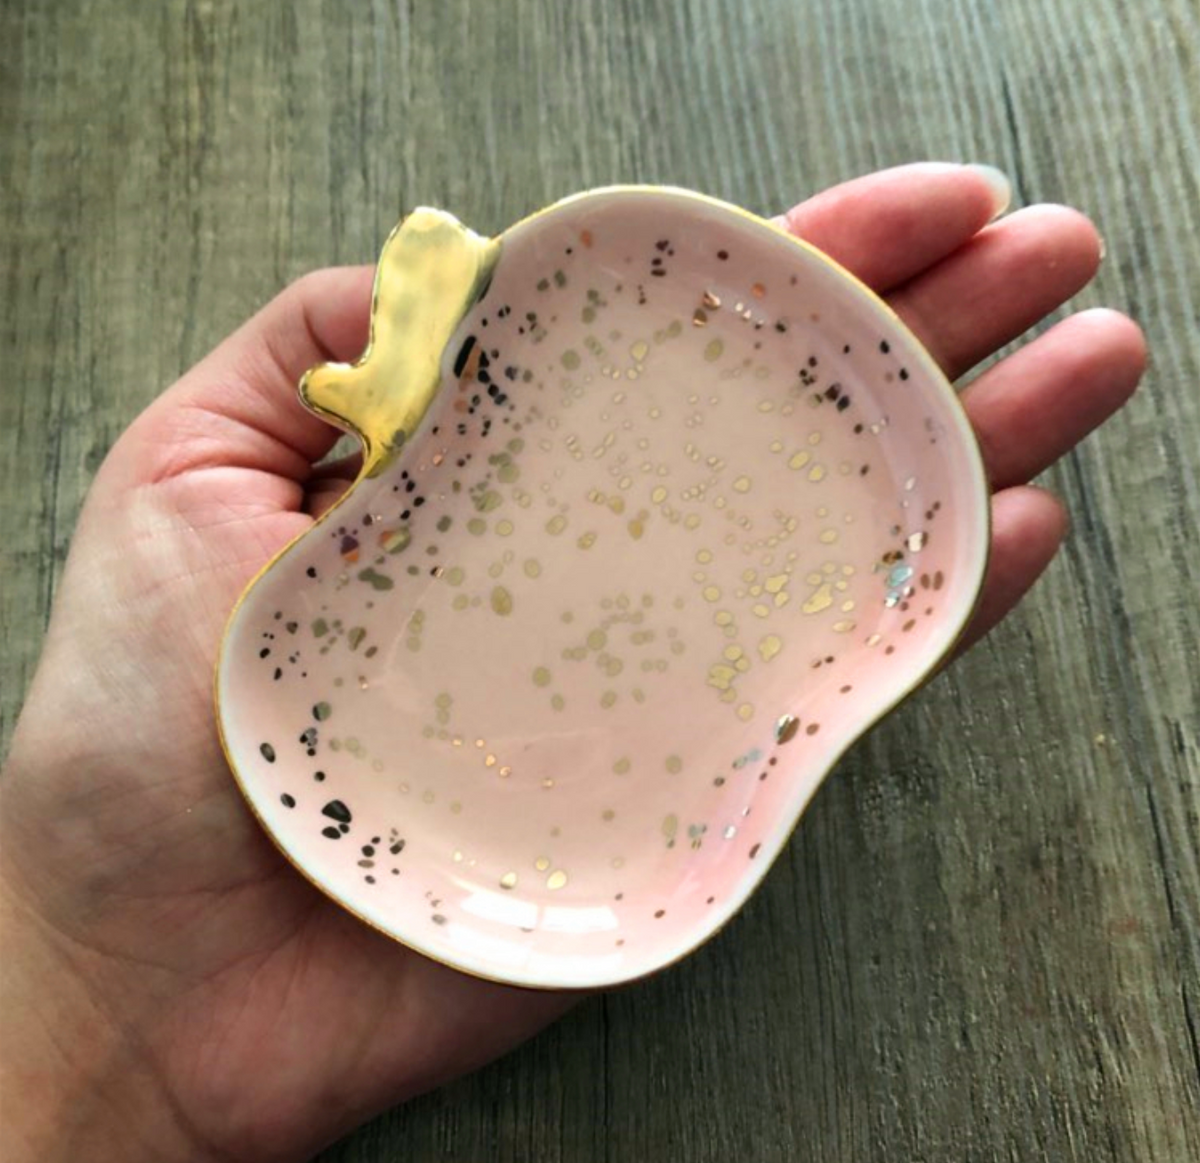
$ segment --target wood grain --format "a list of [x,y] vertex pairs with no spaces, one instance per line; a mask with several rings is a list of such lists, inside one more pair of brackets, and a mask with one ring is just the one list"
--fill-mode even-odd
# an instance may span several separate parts
[[1075,517],[1068,548],[1019,615],[855,750],[821,793],[765,887],[722,937],[668,975],[592,1002],[508,1060],[380,1119],[322,1156],[333,1160],[864,1160],[1179,1161],[1200,1159],[1200,290],[1200,132],[1200,16],[1192,0],[1011,0],[811,0],[576,0],[249,4],[9,0],[0,9],[3,334],[7,371],[0,393],[0,629],[5,647],[0,734],[7,741],[29,679],[75,519],[92,471],[133,414],[284,282],[315,265],[370,260],[403,207],[444,204],[478,229],[496,229],[557,195],[614,180],[687,184],[766,212],[859,171],[921,157],[989,161],[1014,173],[1021,202],[1067,200],[1094,215],[1108,241],[1108,263],[1083,300],[1129,310],[1149,332],[1154,367],[1135,405],[1050,475]]

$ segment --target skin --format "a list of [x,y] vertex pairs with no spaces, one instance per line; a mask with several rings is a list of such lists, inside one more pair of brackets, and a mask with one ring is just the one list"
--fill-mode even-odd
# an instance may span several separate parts
[[[389,941],[338,909],[287,866],[246,811],[218,748],[211,703],[211,672],[227,613],[251,575],[346,487],[352,465],[314,468],[338,435],[299,406],[294,388],[304,369],[323,360],[356,358],[366,340],[372,273],[367,267],[318,271],[293,284],[154,402],[120,438],[97,475],[78,525],[37,673],[15,735],[0,792],[0,941],[4,947],[0,1153],[6,1160],[101,1158],[272,1161],[304,1158],[379,1111],[494,1059],[564,1012],[576,997],[497,986],[460,975]],[[1034,206],[991,224],[999,199],[979,171],[955,166],[912,166],[879,173],[832,189],[791,210],[782,221],[883,293],[953,378],[962,375],[1085,286],[1097,270],[1103,245],[1088,220],[1066,207]],[[975,379],[964,394],[995,491],[993,563],[970,638],[980,637],[1015,605],[1051,560],[1065,534],[1066,516],[1055,497],[1027,484],[1129,399],[1143,370],[1146,349],[1136,324],[1109,310],[1073,315]]]

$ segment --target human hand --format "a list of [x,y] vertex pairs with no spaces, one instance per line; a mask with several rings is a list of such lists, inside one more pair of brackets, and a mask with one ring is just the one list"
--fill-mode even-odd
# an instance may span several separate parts
[[[219,749],[211,705],[211,671],[228,612],[251,576],[349,483],[336,469],[313,470],[338,435],[299,405],[295,383],[313,363],[354,358],[366,343],[372,275],[368,267],[310,274],[288,289],[149,407],[119,440],[94,481],[67,563],[42,660],[15,736],[0,795],[0,886],[4,943],[4,1158],[292,1159],[303,1157],[380,1109],[461,1074],[504,1052],[567,1008],[573,996],[514,989],[468,978],[393,943],[331,903],[288,866],[246,810]],[[960,376],[1089,282],[1101,257],[1098,236],[1085,218],[1063,208],[1033,208],[986,226],[999,206],[995,192],[976,169],[917,166],[876,174],[823,193],[788,213],[784,222],[882,292],[952,377]],[[1068,319],[979,377],[964,394],[995,492],[992,565],[971,635],[981,635],[1013,607],[1053,556],[1066,526],[1058,501],[1026,484],[1126,400],[1141,373],[1145,353],[1138,328],[1113,311],[1089,311]]]

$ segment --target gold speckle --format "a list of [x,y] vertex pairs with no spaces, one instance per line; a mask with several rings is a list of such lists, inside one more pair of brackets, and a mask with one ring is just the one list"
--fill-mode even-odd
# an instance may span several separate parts
[[789,469],[798,470],[806,466],[809,462],[811,458],[811,454],[803,449],[793,454],[788,462]]
[[506,537],[512,534],[514,527],[511,521],[505,519],[498,522],[496,526],[496,532],[499,536]]
[[627,773],[631,768],[631,760],[627,757],[622,757],[613,764],[612,771],[616,774],[622,775]]
[[649,344],[642,340],[639,340],[631,345],[630,350],[630,355],[636,362],[640,363],[645,360],[649,350]]
[[540,872],[544,872],[550,868],[550,859],[544,856],[539,856],[534,862],[535,869]]
[[714,602],[720,599],[721,595],[721,590],[716,585],[709,585],[702,591],[704,599],[710,602]]
[[651,499],[653,503],[660,504],[666,500],[668,495],[668,491],[665,487],[660,485],[655,488],[651,494]]
[[552,872],[547,879],[546,884],[547,888],[553,891],[563,888],[567,883],[567,875],[564,870],[559,869]]
[[476,517],[468,520],[467,525],[468,532],[476,536],[484,534],[487,529],[487,522],[481,518]]
[[601,813],[601,817],[604,822],[611,822],[615,817],[615,812],[611,809],[606,809]]
[[763,584],[766,591],[771,594],[777,594],[783,590],[787,584],[788,578],[787,574],[778,574],[766,578]]
[[577,546],[581,549],[586,550],[591,548],[595,543],[597,536],[595,532],[590,531],[581,535],[577,541]]
[[847,619],[836,622],[832,627],[833,631],[837,633],[845,633],[853,630],[856,625],[855,621]]
[[677,755],[672,754],[665,759],[665,767],[668,772],[674,774],[678,774],[682,769],[683,764],[681,758]]
[[783,715],[777,721],[775,729],[776,740],[780,745],[785,744],[792,740],[798,732],[800,724],[798,719],[791,715]]
[[826,476],[826,470],[823,465],[817,464],[810,469],[808,476],[808,480],[815,483],[821,481]]
[[709,362],[714,362],[720,358],[724,350],[724,346],[722,340],[714,338],[705,346],[704,353],[705,360]]
[[749,491],[751,487],[751,479],[744,475],[739,477],[734,481],[732,486],[735,491],[743,494]]
[[667,840],[669,844],[673,842],[678,829],[678,817],[672,813],[663,818],[660,828],[662,834]]
[[758,645],[758,651],[763,661],[770,661],[780,653],[783,644],[781,639],[776,635],[768,635],[761,639]]
[[503,889],[510,890],[517,886],[517,875],[514,871],[510,871],[501,876],[499,883]]
[[578,353],[572,349],[568,349],[562,353],[561,358],[562,366],[569,371],[573,371],[578,369],[581,361]]
[[455,850],[452,855],[452,858],[455,863],[461,863],[464,858],[463,853],[459,850]]
[[819,536],[819,541],[823,544],[832,544],[837,542],[839,538],[839,534],[837,529],[829,528],[822,531]]
[[617,702],[617,695],[615,691],[611,690],[605,690],[600,699],[600,706],[604,709],[609,709]]
[[492,610],[498,615],[507,616],[512,612],[513,604],[511,595],[507,589],[501,586],[496,586],[491,590],[490,601]]
[[804,614],[815,614],[828,608],[833,603],[832,584],[824,581],[803,604],[801,608]]
[[557,514],[548,521],[546,525],[546,531],[552,535],[556,535],[561,534],[566,527],[567,523],[567,518],[562,514]]
[[531,579],[535,579],[540,576],[542,569],[540,562],[536,559],[530,558],[525,561],[523,567],[525,575]]
[[754,709],[751,703],[742,703],[737,709],[736,713],[739,719],[743,721],[748,721],[753,717]]
[[603,649],[607,643],[607,635],[603,630],[597,629],[593,629],[587,636],[587,645],[591,650],[598,651]]
[[706,325],[708,320],[707,314],[703,308],[696,308],[693,314],[692,319],[693,325],[697,327],[702,327]]

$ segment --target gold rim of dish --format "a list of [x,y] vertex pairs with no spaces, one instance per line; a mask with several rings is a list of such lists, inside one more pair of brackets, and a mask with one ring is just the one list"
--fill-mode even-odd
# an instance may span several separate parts
[[[213,697],[220,747],[239,791],[259,825],[291,866],[332,902],[390,940],[449,969],[501,986],[549,992],[586,993],[639,982],[676,965],[720,934],[742,910],[792,838],[814,796],[851,748],[941,673],[957,651],[979,611],[992,557],[991,491],[974,428],[952,383],[930,352],[884,298],[830,256],[773,221],[726,201],[685,188],[667,185],[618,184],[581,191],[558,200],[522,218],[491,239],[479,239],[482,244],[495,247],[492,266],[498,265],[504,240],[513,233],[564,207],[605,195],[667,195],[734,215],[757,229],[764,228],[814,258],[855,287],[867,304],[875,307],[912,346],[928,377],[947,401],[959,427],[976,495],[977,518],[983,534],[983,550],[971,601],[945,648],[889,701],[869,717],[859,732],[832,753],[812,782],[810,792],[799,802],[792,820],[768,851],[766,839],[762,843],[760,870],[747,872],[741,896],[710,929],[675,955],[647,969],[610,980],[577,985],[515,980],[451,961],[418,940],[405,938],[373,921],[318,880],[295,859],[259,811],[230,750],[221,710],[221,672],[232,629],[243,604],[265,575],[307,535],[330,519],[373,469],[369,453],[378,450],[373,437],[338,415],[316,407],[299,393],[299,386],[327,362],[310,368],[298,382],[298,398],[320,418],[354,435],[364,446],[364,466],[342,496],[308,528],[286,543],[246,582],[225,623],[214,668]],[[344,368],[365,368],[378,346],[375,327],[383,277],[382,257],[410,214],[390,232],[375,268],[368,343],[360,357]],[[452,336],[478,300],[479,295],[466,303],[451,329]],[[433,211],[471,237],[477,237],[466,226],[444,211]],[[446,348],[443,344],[435,355],[439,365]]]

